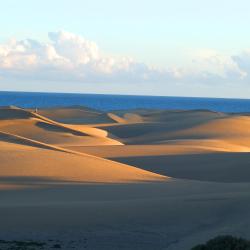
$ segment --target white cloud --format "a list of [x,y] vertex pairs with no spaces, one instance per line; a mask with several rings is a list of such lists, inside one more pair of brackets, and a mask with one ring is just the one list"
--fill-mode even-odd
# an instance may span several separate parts
[[193,52],[192,57],[192,62],[184,70],[182,81],[193,83],[198,83],[205,84],[207,83],[216,85],[224,83],[234,83],[243,82],[246,76],[246,72],[242,69],[241,69],[232,56],[225,55],[215,50],[207,49],[199,50]]
[[250,49],[243,51],[242,53],[238,55],[232,56],[232,59],[237,65],[242,72],[244,72],[244,75],[247,80],[249,80],[250,74]]
[[64,58],[66,58],[72,62],[77,65],[83,64],[87,64],[93,61],[96,61],[100,59],[100,54],[98,46],[93,42],[85,39],[84,38],[68,32],[49,32],[49,37],[56,52],[57,53]]
[[105,54],[98,48],[97,44],[82,37],[65,31],[51,32],[48,34],[50,41],[45,43],[30,39],[18,41],[13,39],[5,43],[0,44],[0,76],[2,80],[7,79],[33,80],[62,81],[76,81],[84,83],[107,83],[111,82],[116,83],[169,83],[173,84],[178,83],[190,83],[194,84],[211,83],[243,82],[247,79],[250,72],[250,51],[246,51],[239,55],[235,56],[226,56],[214,50],[204,50],[198,51],[193,55],[193,59],[186,68],[172,68],[160,69],[151,67],[143,63],[137,62],[131,58],[127,57],[117,57]]
[[133,59],[125,57],[119,58],[112,56],[104,56],[100,51],[96,43],[87,40],[80,36],[64,31],[49,33],[50,43],[43,43],[34,40],[28,39],[20,41],[12,40],[4,44],[0,44],[0,73],[6,77],[14,75],[29,78],[38,78],[52,80],[60,80],[64,79],[90,82],[112,81],[127,81],[131,80],[138,81],[144,81],[148,80],[156,74],[156,70],[151,69],[144,64],[135,62]]

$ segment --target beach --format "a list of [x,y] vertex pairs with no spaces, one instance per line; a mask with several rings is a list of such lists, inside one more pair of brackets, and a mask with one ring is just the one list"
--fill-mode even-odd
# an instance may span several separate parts
[[154,249],[187,250],[218,235],[233,235],[250,238],[250,227],[248,221],[250,214],[250,117],[249,113],[227,113],[204,110],[180,110],[134,109],[110,111],[102,111],[81,106],[57,107],[35,109],[7,106],[0,109],[0,240],[30,240],[46,242],[49,250],[55,242],[64,249]]

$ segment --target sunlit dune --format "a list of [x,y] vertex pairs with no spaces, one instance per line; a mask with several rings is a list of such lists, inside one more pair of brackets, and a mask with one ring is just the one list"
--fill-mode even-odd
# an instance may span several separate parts
[[17,150],[0,153],[1,163],[2,168],[0,174],[0,178],[8,180],[11,177],[17,177],[17,183],[19,178],[21,179],[24,177],[38,177],[52,179],[58,181],[86,183],[111,183],[145,181],[163,181],[165,177],[122,164],[96,157],[85,155],[79,155],[68,152],[64,152],[42,149],[36,148],[38,149],[25,151],[23,150],[17,151]]

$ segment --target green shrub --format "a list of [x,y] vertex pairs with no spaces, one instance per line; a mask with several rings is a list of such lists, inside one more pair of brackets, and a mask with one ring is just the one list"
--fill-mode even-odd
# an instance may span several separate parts
[[229,236],[218,236],[210,240],[205,244],[198,245],[192,248],[191,250],[250,250],[250,241],[247,240],[242,238],[239,238],[231,236],[227,235]]

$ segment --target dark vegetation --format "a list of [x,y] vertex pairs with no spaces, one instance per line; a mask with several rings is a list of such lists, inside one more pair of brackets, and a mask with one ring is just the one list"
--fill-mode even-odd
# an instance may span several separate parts
[[207,243],[198,245],[192,248],[191,250],[250,250],[250,241],[247,240],[242,238],[239,238],[231,236],[227,235],[229,236],[218,236],[208,241]]
[[0,249],[13,250],[29,250],[44,249],[44,247],[46,244],[47,243],[32,241],[12,241],[0,240]]
[[14,241],[16,240],[10,241],[4,240],[0,240],[0,250],[34,250],[53,249],[61,249],[61,245],[57,243],[58,244],[54,244],[50,245],[46,243],[42,242],[34,241]]

